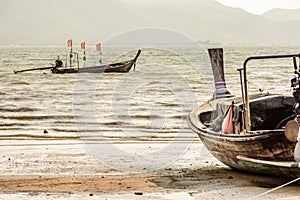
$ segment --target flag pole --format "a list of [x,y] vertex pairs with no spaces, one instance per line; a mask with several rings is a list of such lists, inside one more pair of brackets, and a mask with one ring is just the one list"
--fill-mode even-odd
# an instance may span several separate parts
[[101,65],[102,63],[102,58],[101,60],[102,52],[100,49],[100,60],[99,61]]
[[84,63],[84,68],[86,64],[86,58],[85,49],[84,51],[84,55],[83,59]]
[[82,42],[81,44],[81,48],[84,49],[84,54],[83,58],[84,68],[86,63],[86,59],[85,46],[85,42]]
[[97,51],[101,52],[99,54],[100,59],[99,60],[100,64],[102,64],[102,60],[101,57],[102,53],[101,48],[101,43],[97,43],[99,44],[96,44],[96,51]]
[[70,68],[72,68],[72,56],[73,58],[72,51],[72,39],[69,39],[68,42],[68,46],[70,46],[70,53],[69,57],[70,61]]

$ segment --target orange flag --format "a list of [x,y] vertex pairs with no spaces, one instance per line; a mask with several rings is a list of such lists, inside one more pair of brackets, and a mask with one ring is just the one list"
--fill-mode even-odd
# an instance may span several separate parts
[[81,45],[81,49],[85,49],[85,42],[82,42]]
[[69,39],[67,42],[68,47],[71,46],[72,46],[72,39]]
[[97,44],[96,45],[96,51],[101,51],[101,44],[99,43]]

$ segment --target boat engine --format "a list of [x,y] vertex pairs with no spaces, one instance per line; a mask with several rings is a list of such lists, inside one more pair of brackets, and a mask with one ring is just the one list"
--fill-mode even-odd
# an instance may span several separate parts
[[292,79],[291,80],[291,86],[293,89],[293,95],[295,102],[294,107],[294,111],[297,116],[298,119],[298,114],[300,118],[300,84],[299,86],[300,80],[300,73],[297,71],[294,72],[299,75],[298,76],[298,77],[296,77]]
[[294,69],[294,73],[298,76],[292,79],[291,80],[291,86],[293,89],[293,95],[295,103],[294,102],[293,110],[296,115],[295,119],[288,122],[285,127],[285,137],[291,142],[296,143],[294,150],[294,157],[295,161],[300,162],[300,70],[297,65],[296,61],[296,57],[300,58],[300,54],[293,56]]
[[59,68],[63,66],[63,62],[62,61],[58,59],[58,60],[55,61],[55,68]]
[[294,112],[296,115],[295,119],[290,121],[286,124],[285,131],[285,135],[287,139],[291,142],[296,142],[296,144],[294,150],[294,157],[295,161],[300,162],[300,142],[299,144],[300,130],[299,126],[300,124],[300,73],[296,64],[295,57],[294,59],[294,66],[295,70],[294,73],[298,75],[298,76],[292,79],[291,80],[291,86],[293,89],[293,95],[295,103],[293,107]]

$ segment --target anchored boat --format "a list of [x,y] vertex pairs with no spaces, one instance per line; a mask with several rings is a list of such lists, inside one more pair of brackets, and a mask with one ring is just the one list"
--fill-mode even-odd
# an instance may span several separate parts
[[79,67],[79,63],[78,54],[72,51],[72,55],[76,57],[77,62],[73,63],[77,66],[73,66],[70,64],[69,68],[66,64],[64,67],[63,61],[58,58],[55,62],[55,65],[50,67],[37,68],[14,71],[15,74],[22,72],[40,70],[45,70],[50,69],[52,73],[56,74],[77,73],[113,73],[111,72],[118,73],[124,73],[129,72],[132,67],[133,66],[135,70],[136,62],[141,52],[139,49],[135,57],[131,60],[115,63],[103,65],[87,67]]
[[[215,157],[223,163],[233,168],[249,172],[264,174],[283,176],[291,178],[300,177],[300,169],[299,160],[300,148],[298,144],[298,140],[299,124],[297,120],[300,116],[300,107],[299,70],[296,63],[296,58],[300,58],[300,54],[248,57],[244,63],[243,68],[239,69],[241,85],[241,96],[237,97],[231,95],[226,86],[223,67],[223,49],[209,49],[209,53],[214,74],[216,89],[213,99],[208,101],[191,112],[188,116],[188,123],[193,132],[197,133],[205,146],[212,154]],[[293,95],[287,95],[263,93],[249,95],[247,85],[247,63],[252,60],[269,59],[276,59],[279,58],[293,58],[295,73],[298,74],[298,78],[292,79],[291,83],[294,89]]]

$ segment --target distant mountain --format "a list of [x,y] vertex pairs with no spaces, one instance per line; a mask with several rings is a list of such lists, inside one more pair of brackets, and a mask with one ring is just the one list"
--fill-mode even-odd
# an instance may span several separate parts
[[126,4],[117,0],[87,0],[83,1],[79,0],[53,0],[49,1],[33,0],[19,1],[21,0],[11,0],[9,1],[0,1],[0,24],[1,28],[0,37],[0,45],[13,44],[26,44],[31,45],[44,44],[64,44],[67,39],[72,38],[79,42],[84,40],[88,42],[95,43],[106,39],[122,32],[137,28],[150,27],[164,28],[174,30],[184,34],[196,40],[232,44],[284,44],[288,43],[293,44],[299,44],[300,21],[279,21],[274,18],[267,17],[268,13],[266,13],[262,16],[251,14],[241,9],[228,7],[221,4],[213,0],[203,0],[199,1],[183,0],[177,0],[171,3],[159,3],[149,4]]
[[[294,39],[298,36],[297,32],[300,31],[300,23],[294,24],[291,22],[282,22],[274,21],[258,15],[251,14],[241,9],[237,8],[228,7],[212,0],[207,0],[203,1],[198,1],[199,3],[194,2],[193,4],[169,4],[139,5],[134,8],[140,13],[147,13],[149,18],[150,16],[153,21],[159,22],[159,26],[177,30],[188,35],[195,39],[203,41],[207,40],[214,42],[232,44],[274,44],[299,43],[300,39]],[[291,31],[289,27],[297,29],[295,32]]]
[[262,15],[263,16],[271,20],[280,21],[300,21],[300,9],[274,9],[272,10],[267,12]]

